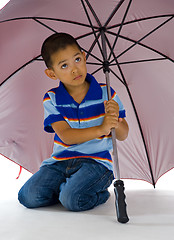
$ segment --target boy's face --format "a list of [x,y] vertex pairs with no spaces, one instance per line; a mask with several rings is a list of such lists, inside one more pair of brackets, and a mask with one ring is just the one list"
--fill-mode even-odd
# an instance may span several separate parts
[[84,84],[87,72],[86,64],[86,60],[85,53],[80,51],[76,45],[70,45],[63,49],[62,49],[52,55],[51,60],[52,58],[52,69],[46,69],[45,72],[47,76],[55,80],[58,79],[64,84],[68,91],[69,90],[73,90],[74,88]]

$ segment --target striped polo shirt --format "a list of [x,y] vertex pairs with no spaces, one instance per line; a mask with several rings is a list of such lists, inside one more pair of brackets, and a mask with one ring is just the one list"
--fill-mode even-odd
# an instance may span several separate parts
[[[106,84],[99,84],[93,76],[87,73],[86,79],[90,84],[89,89],[84,99],[80,104],[75,101],[69,94],[62,83],[60,81],[59,87],[49,90],[45,95],[43,100],[44,108],[44,130],[47,132],[54,133],[54,131],[51,124],[58,121],[66,121],[71,128],[76,128],[81,129],[101,125],[103,121],[105,112],[104,109],[104,101],[108,100],[107,93],[107,88]],[[110,152],[112,149],[112,141],[111,136],[102,136],[98,138],[79,144],[68,145],[63,142],[55,132],[54,143],[53,152],[50,158],[43,161],[42,166],[48,164],[52,164],[58,161],[66,160],[76,158],[90,158],[106,166],[108,169],[113,170],[111,157]],[[115,91],[111,87],[111,94],[112,98],[119,104],[119,117],[124,118],[125,116],[125,110],[122,103],[119,98]]]

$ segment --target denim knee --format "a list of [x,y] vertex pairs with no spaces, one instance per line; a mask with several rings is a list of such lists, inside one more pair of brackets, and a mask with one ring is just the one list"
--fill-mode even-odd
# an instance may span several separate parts
[[28,195],[26,191],[24,191],[23,186],[18,193],[18,199],[20,203],[24,206],[28,208],[36,208],[41,206],[40,200],[39,202],[37,198],[38,197],[36,197],[33,195],[28,193]]
[[62,192],[61,190],[59,197],[59,200],[64,207],[69,210],[72,211],[78,212],[79,211],[85,211],[93,208],[97,206],[106,202],[109,198],[110,194],[108,190],[105,190],[100,192],[96,192],[90,193],[78,191],[68,191],[65,186],[65,188],[62,188]]
[[24,206],[28,208],[32,208],[35,206],[31,205],[31,202],[28,202],[26,197],[24,193],[23,195],[23,190],[22,187],[18,193],[18,201]]
[[[81,198],[83,198],[81,195],[81,193],[75,192],[70,191],[62,190],[59,195],[59,200],[63,206],[67,209],[71,211],[75,211],[75,212],[88,210],[88,209],[92,208],[92,206],[89,208],[84,208],[81,203],[82,203]],[[84,199],[86,199],[85,196],[84,197]]]
[[20,203],[24,206],[28,208],[36,208],[48,206],[49,206],[60,203],[59,202],[58,195],[46,194],[45,195],[36,191],[29,192],[27,193],[22,187],[18,194],[18,199]]

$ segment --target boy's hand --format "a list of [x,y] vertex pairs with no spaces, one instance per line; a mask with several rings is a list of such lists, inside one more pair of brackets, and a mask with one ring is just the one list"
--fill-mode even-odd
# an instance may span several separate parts
[[122,118],[119,118],[119,104],[112,99],[108,101],[104,101],[105,111],[105,116],[103,122],[101,126],[103,133],[103,135],[109,135],[112,128],[113,128],[117,129],[119,125],[120,122],[122,122]]
[[117,102],[116,102],[112,99],[108,101],[104,101],[105,111],[105,113],[116,113],[117,117],[117,121],[120,122],[122,121],[122,118],[119,118],[119,106]]
[[117,119],[119,116],[119,106],[117,102],[116,102],[112,99],[108,101],[104,101],[105,113],[114,113],[117,115]]

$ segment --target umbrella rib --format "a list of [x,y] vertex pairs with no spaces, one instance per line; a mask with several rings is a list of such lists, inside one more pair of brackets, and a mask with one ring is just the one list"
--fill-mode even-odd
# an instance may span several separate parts
[[130,8],[132,1],[133,0],[130,0],[127,7],[124,15],[121,23],[119,27],[118,33],[117,34],[113,45],[111,49],[111,52],[110,52],[108,60],[110,60],[110,59],[112,55],[113,49],[114,49],[116,44],[121,31],[126,17]]
[[[166,14],[168,15],[164,15],[152,16],[144,18],[132,20],[124,23],[123,25],[125,26],[126,25],[138,22],[149,20],[157,18],[171,17],[174,16],[173,14]],[[107,30],[115,28],[120,26],[121,23],[117,24],[116,24],[112,26],[107,27]]]
[[[168,60],[172,61],[173,63],[174,61],[174,60],[169,57],[166,55],[153,48],[142,43],[136,41],[127,37],[120,35],[119,37],[123,39],[127,40],[131,42],[132,42],[136,43],[133,45],[137,45],[136,44],[148,49],[162,56]],[[115,35],[115,33],[108,31],[106,32],[110,34],[112,35]],[[110,62],[112,63],[114,60],[114,59]]]
[[97,37],[96,35],[97,39],[96,37],[92,44],[86,56],[86,58],[87,60],[90,54],[94,48],[101,34],[102,33],[98,33]]
[[95,33],[94,28],[93,26],[90,18],[84,3],[83,0],[81,0],[81,2],[83,6],[85,12],[89,22],[92,30],[94,34],[95,38],[96,39],[97,39],[97,43],[101,53],[103,57],[104,60],[103,50],[102,52],[102,50],[99,42],[96,35],[96,31]]
[[33,18],[33,20],[42,25],[48,29],[54,32],[55,33],[57,33],[57,31],[56,31],[52,28],[38,20],[37,18]]
[[23,65],[15,71],[4,80],[0,85],[1,86],[9,79],[18,72],[25,67],[31,63],[36,60],[38,60],[38,57],[39,59],[41,55],[38,55],[38,56],[29,61]]
[[[91,26],[87,24],[82,23],[69,20],[61,19],[54,18],[40,17],[35,17],[37,19],[44,20],[55,21],[68,23],[76,25],[78,25],[86,27],[91,28]],[[32,19],[32,21],[34,17],[19,17],[21,18],[14,18],[5,20],[0,22],[1,23],[13,21],[20,20],[28,20]],[[98,29],[98,27],[93,26],[94,29]]]
[[[38,59],[42,56],[40,55],[38,55],[38,56],[32,59],[26,63],[16,70],[11,74],[2,82],[0,83],[0,87],[1,86],[8,80],[18,72],[25,67],[34,61],[43,61],[43,59]],[[101,60],[94,55],[93,54],[89,54],[96,59],[101,62],[101,63],[87,63],[87,64],[100,65],[102,64],[102,62]],[[98,72],[101,68],[102,70],[102,67],[97,70]],[[85,49],[81,49],[83,50],[87,52]]]
[[99,68],[98,69],[91,73],[91,75],[93,75],[100,71],[102,68],[103,70],[103,66]]
[[[85,1],[87,4],[89,8],[97,23],[100,28],[102,27],[102,25],[94,10],[88,0],[85,0]],[[82,0],[82,1],[83,1],[84,0]],[[85,10],[85,12],[86,12],[86,11]]]
[[[91,28],[90,25],[78,22],[77,22],[70,20],[60,19],[52,18],[38,17],[37,18],[37,19],[50,20],[62,22],[69,23],[82,26],[86,27]],[[94,26],[94,28],[98,28],[96,27]]]
[[[56,33],[58,32],[48,26],[37,19],[35,18],[32,19],[34,20],[45,27],[54,32]],[[76,40],[90,35],[91,34],[93,34],[93,32],[77,37]],[[93,49],[92,47],[88,52],[87,50],[87,54],[86,58],[87,60],[90,54],[91,56],[91,52]],[[93,48],[95,46],[94,44]],[[100,34],[99,35],[100,37]],[[93,56],[94,58],[94,55]]]
[[[87,37],[94,34],[92,33],[94,32],[91,32],[84,34],[80,36],[76,37],[76,41],[77,40]],[[97,33],[99,30],[94,31]]]
[[86,62],[86,64],[91,65],[103,66],[103,64],[101,63],[88,62]]
[[118,78],[119,81],[125,85],[125,84],[121,78],[110,68],[109,69],[116,78]]
[[104,27],[107,27],[108,23],[109,24],[113,17],[116,13],[122,4],[125,0],[120,0],[119,2],[114,9],[109,17],[104,25]]
[[[91,46],[91,47],[88,51],[84,49],[81,47],[82,49],[83,50],[87,53],[86,58],[87,60],[89,56],[89,55],[93,57],[97,60],[102,63],[102,61],[94,55],[91,53],[97,41],[96,42],[96,38],[95,40]],[[78,40],[82,38],[86,37],[93,34],[93,32],[90,32],[90,33],[82,35],[83,36],[76,37],[76,40]],[[97,37],[97,39],[100,37],[101,33],[99,33]]]
[[[87,24],[76,22],[71,20],[59,19],[55,18],[39,17],[35,17],[35,18],[43,20],[47,20],[56,21],[62,22],[69,23],[82,26],[86,27],[91,28],[91,26]],[[157,18],[169,17],[174,16],[173,14],[167,14],[165,15],[153,16],[145,18],[137,19],[130,21],[124,23],[123,25],[127,25],[133,23],[143,21],[152,19]],[[21,20],[26,20],[33,19],[33,17],[21,17],[17,18],[14,18],[1,21],[0,22],[1,23],[12,21]],[[114,28],[121,26],[119,25],[121,24],[116,24],[114,25],[106,28],[109,29],[107,30]],[[95,26],[94,26],[93,27],[97,29],[99,28]]]
[[[114,52],[111,54],[113,54],[114,60],[115,60],[119,70],[124,82],[124,84],[126,88],[130,99],[133,107],[134,111],[139,127],[143,142],[145,149],[146,154],[148,162],[151,175],[152,179],[153,186],[155,187],[155,183],[154,179],[151,165],[149,156],[145,140],[142,129],[140,121],[138,115],[133,99],[127,83],[125,77],[118,61],[116,57],[115,56]],[[111,50],[111,47],[108,39],[106,35],[106,40],[109,47]]]
[[89,52],[85,49],[82,47],[80,48],[88,54],[88,52],[90,56],[91,56],[100,62],[103,63],[101,59],[100,59],[96,56]]
[[118,58],[124,54],[124,53],[128,51],[132,48],[138,43],[145,39],[146,38],[154,32],[160,28],[168,22],[173,18],[173,16],[171,17],[170,18],[166,20],[151,31],[137,41],[129,47],[119,55],[116,57]]
[[[84,50],[87,52],[87,57],[86,58],[90,57],[88,56],[90,55],[99,61],[101,60],[95,56],[96,55],[91,54],[92,49],[88,51]],[[41,24],[42,25],[55,32],[56,34],[57,32],[55,30],[49,27],[45,24],[34,18],[34,20]],[[90,35],[94,33],[92,32],[78,37],[75,39],[78,40],[79,39]]]
[[[140,63],[153,61],[166,60],[166,59],[164,56],[163,58],[159,58],[149,59],[138,60],[125,62],[120,62],[119,64],[121,65],[135,63]],[[114,64],[110,64],[110,66],[114,66],[118,64],[115,63]]]

